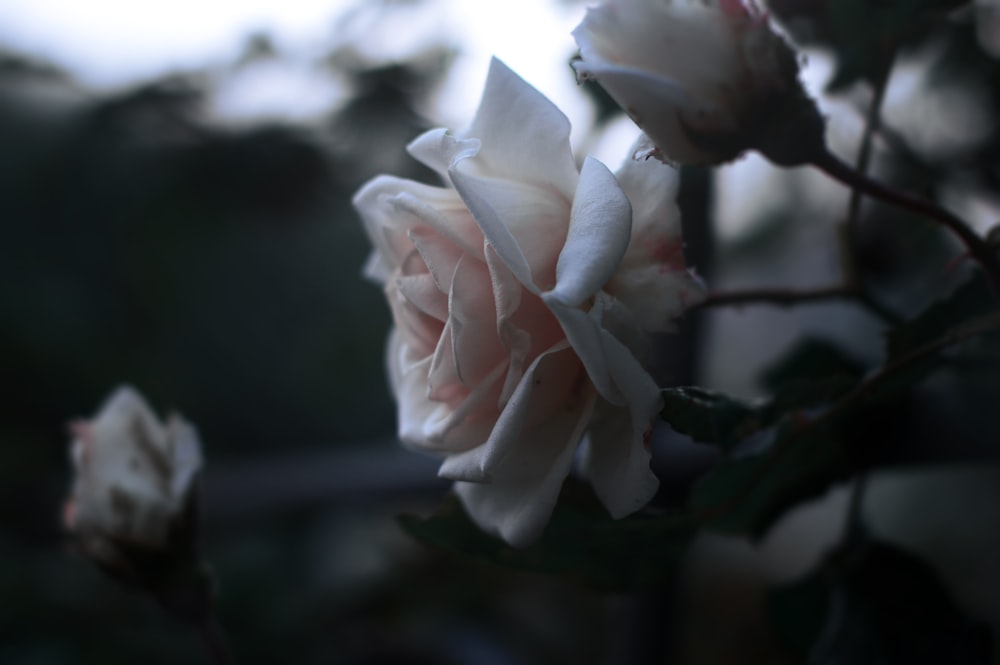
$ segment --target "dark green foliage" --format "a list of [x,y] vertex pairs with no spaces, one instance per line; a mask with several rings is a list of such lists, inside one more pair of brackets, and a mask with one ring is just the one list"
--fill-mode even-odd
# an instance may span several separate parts
[[470,521],[456,497],[450,496],[438,512],[427,518],[404,515],[398,519],[406,531],[427,545],[519,570],[560,575],[603,590],[645,589],[670,584],[681,555],[695,532],[695,525],[680,516],[633,516],[618,520],[611,519],[597,501],[590,488],[571,478],[567,480],[549,525],[540,541],[523,549],[513,548],[502,541],[484,533]]
[[740,442],[750,434],[760,428],[762,422],[757,409],[727,396],[694,386],[663,389],[662,393],[664,404],[660,415],[677,431],[692,437],[695,441],[715,445],[725,450]]
[[825,430],[813,426],[807,421],[797,422],[794,417],[779,427],[772,445],[767,452],[727,462],[712,471],[696,485],[690,498],[690,510],[699,522],[715,530],[758,538],[790,507],[821,493],[844,474],[846,460],[840,444]]
[[861,531],[827,558],[817,570],[795,583],[773,590],[768,599],[769,614],[775,626],[775,632],[785,648],[816,665],[847,663],[854,665],[935,665],[942,663],[984,664],[990,662],[991,636],[988,626],[972,620],[960,611],[941,582],[927,564],[912,554],[886,543],[874,541]]

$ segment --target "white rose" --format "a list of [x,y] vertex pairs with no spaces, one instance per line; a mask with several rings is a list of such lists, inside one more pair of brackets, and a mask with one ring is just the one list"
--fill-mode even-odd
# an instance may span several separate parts
[[590,9],[573,34],[580,48],[581,59],[573,64],[581,80],[595,79],[650,137],[659,150],[657,155],[679,163],[714,164],[732,160],[748,149],[758,149],[778,164],[788,165],[805,163],[810,153],[823,146],[823,120],[799,83],[797,57],[784,40],[770,29],[767,18],[748,0],[605,0],[604,4]]
[[113,557],[117,543],[152,549],[164,547],[171,527],[182,515],[202,460],[199,441],[195,429],[177,415],[171,415],[165,425],[160,422],[139,393],[127,386],[117,389],[103,405],[94,420],[72,422],[73,439],[69,454],[76,474],[70,497],[65,506],[64,522],[67,528],[80,538],[89,553],[98,558]]
[[570,149],[568,120],[549,100],[494,59],[477,116],[467,131],[430,130],[408,146],[410,154],[439,173],[448,186],[436,187],[388,176],[375,177],[353,199],[375,249],[365,270],[384,285],[396,325],[388,344],[388,368],[398,407],[400,439],[409,447],[445,456],[439,475],[456,480],[455,490],[477,525],[513,544],[525,545],[542,534],[584,434],[590,435],[581,470],[613,517],[625,516],[647,503],[657,489],[644,439],[660,406],[657,386],[634,355],[642,330],[666,330],[685,305],[701,298],[701,287],[684,267],[678,215],[673,200],[674,170],[655,161],[627,163],[617,180],[602,163],[588,158],[579,172]]

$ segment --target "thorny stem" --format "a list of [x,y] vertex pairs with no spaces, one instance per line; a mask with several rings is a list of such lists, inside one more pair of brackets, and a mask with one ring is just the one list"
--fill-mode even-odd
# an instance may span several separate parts
[[894,189],[853,169],[827,150],[824,150],[814,158],[813,165],[840,182],[872,197],[911,211],[934,221],[947,228],[964,243],[970,256],[978,262],[986,274],[995,295],[1000,299],[1000,267],[990,245],[953,213],[930,202],[922,200]]
[[695,305],[690,309],[695,309],[719,306],[736,306],[758,304],[768,304],[781,307],[788,307],[801,304],[841,300],[855,300],[868,308],[888,324],[892,325],[900,323],[900,317],[887,309],[873,299],[860,287],[848,285],[832,286],[806,290],[778,289],[749,289],[727,292],[710,292],[705,300]]
[[705,510],[694,516],[698,521],[703,522],[717,519],[730,513],[741,505],[786,453],[813,431],[832,422],[857,404],[868,400],[885,384],[917,363],[961,341],[986,333],[1000,331],[1000,314],[993,314],[972,321],[962,326],[953,329],[941,337],[916,349],[892,362],[871,376],[813,420],[806,421],[790,436],[777,444],[768,458],[761,464],[738,492],[722,503]]

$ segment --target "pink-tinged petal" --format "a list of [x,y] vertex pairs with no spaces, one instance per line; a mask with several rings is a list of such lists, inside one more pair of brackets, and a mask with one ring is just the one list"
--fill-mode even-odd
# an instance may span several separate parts
[[427,227],[414,227],[408,232],[408,236],[437,287],[444,295],[450,291],[453,277],[459,262],[464,255],[462,249],[445,236]]
[[420,162],[437,172],[445,182],[448,178],[448,168],[453,162],[478,153],[482,144],[476,137],[464,138],[456,137],[451,131],[443,128],[438,128],[426,132],[412,141],[407,147],[407,151]]
[[497,192],[492,192],[487,188],[482,186],[482,181],[472,176],[467,176],[452,169],[450,174],[455,187],[465,202],[486,239],[503,263],[517,278],[524,287],[536,293],[540,290],[535,285],[530,265],[522,249],[501,214],[504,208],[504,200],[495,200]]
[[615,173],[616,180],[632,204],[632,242],[624,260],[628,261],[631,254],[638,249],[642,249],[646,234],[652,233],[659,237],[680,238],[682,230],[680,213],[676,201],[679,185],[679,174],[677,169],[658,160],[633,157],[654,148],[647,136],[641,136],[630,149],[629,154]]
[[649,2],[645,0],[626,0],[613,7],[606,5],[588,10],[582,23],[573,32],[584,62],[611,64],[658,74],[679,84],[695,96],[714,100],[725,96],[734,79],[738,80],[742,73],[738,41],[735,37],[733,21],[703,2]]
[[567,198],[571,198],[576,184],[577,170],[569,142],[570,124],[567,118],[555,105],[536,89],[519,77],[495,57],[491,63],[484,92],[475,119],[463,136],[478,138],[483,143],[476,160],[481,166],[481,171],[496,177],[518,181],[549,189]]
[[633,428],[633,417],[628,410],[599,402],[588,430],[588,437],[584,444],[580,468],[581,475],[592,485],[599,499],[613,518],[618,519],[626,516],[645,506],[654,497],[660,482],[650,468],[651,455],[646,443],[656,414],[655,410],[647,415],[649,426],[645,429]]
[[433,355],[427,378],[427,395],[429,399],[454,405],[469,392],[460,380],[458,369],[457,355],[453,343],[452,324],[449,319],[442,331]]
[[501,261],[492,246],[486,242],[484,249],[490,276],[496,313],[497,329],[497,336],[508,358],[508,367],[497,408],[503,409],[522,377],[532,345],[532,335],[526,330],[517,326],[512,320],[521,307],[524,288],[509,269]]
[[394,280],[386,285],[385,292],[397,329],[408,345],[424,356],[432,355],[437,344],[444,326],[441,321],[417,308],[403,294]]
[[476,386],[488,372],[505,358],[504,350],[497,334],[496,312],[490,274],[484,264],[471,259],[462,259],[457,266],[448,300],[449,320],[458,376],[462,383],[469,386]]
[[422,223],[450,241],[467,253],[477,255],[480,250],[480,243],[482,235],[465,206],[458,200],[448,200],[450,207],[446,208],[407,192],[403,192],[387,198],[384,203],[390,207],[396,217],[407,221],[406,230],[410,230]]
[[[597,294],[594,304],[588,312],[573,308],[543,293],[543,299],[559,320],[570,344],[577,353],[597,391],[606,401],[619,406],[627,406],[636,417],[648,410],[651,405],[659,400],[659,392],[655,383],[636,358],[632,351],[608,330],[604,320],[611,311],[622,306],[604,292]],[[623,312],[614,315],[623,316]]]
[[676,321],[690,307],[706,299],[706,289],[704,283],[691,271],[674,269],[665,264],[653,264],[627,269],[622,269],[607,286],[606,291],[619,300],[634,313],[640,326],[648,332],[672,332],[676,330]]
[[543,353],[532,362],[504,409],[500,413],[493,431],[485,445],[457,456],[450,456],[442,465],[438,475],[456,480],[484,481],[490,478],[493,470],[509,452],[517,447],[522,437],[552,419],[576,411],[587,382],[579,361],[564,340]]
[[556,284],[549,296],[568,306],[579,307],[603,287],[615,272],[629,244],[632,212],[630,204],[611,172],[601,162],[588,157],[584,163],[577,192],[573,201],[568,233],[556,265]]
[[[462,162],[452,169],[453,182],[483,233],[500,257],[527,289],[534,290],[551,288],[555,283],[555,266],[569,227],[571,201],[544,189],[511,181],[469,175],[462,167],[468,162]],[[528,273],[522,276],[521,271]]]
[[369,260],[369,275],[383,279],[397,267],[413,248],[407,234],[414,226],[430,226],[449,237],[458,245],[472,247],[475,254],[481,251],[481,234],[455,190],[425,185],[412,181],[389,176],[378,176],[364,185],[353,198],[353,203],[361,218],[367,235],[374,246],[378,258]]
[[422,312],[441,322],[447,321],[448,315],[448,297],[439,288],[430,274],[403,276],[398,277],[396,281],[399,292],[408,302]]
[[[672,331],[675,327],[674,321],[686,308],[704,299],[704,286],[686,267],[679,211],[675,202],[678,177],[675,169],[656,160],[626,159],[616,174],[619,183],[633,204],[632,238],[618,270],[604,289],[631,310],[643,329],[652,332]],[[642,138],[633,148],[633,152],[641,151],[645,144]]]
[[712,163],[714,158],[711,154],[698,149],[688,139],[679,119],[683,117],[686,122],[699,117],[718,117],[722,111],[708,101],[695,98],[675,81],[653,73],[621,66],[587,61],[578,61],[573,64],[579,77],[584,80],[594,79],[622,108],[637,125],[642,128],[669,159],[689,164]]
[[387,348],[387,361],[392,389],[398,405],[398,431],[401,441],[410,448],[427,452],[458,452],[479,446],[488,439],[494,423],[496,397],[500,390],[505,364],[499,365],[454,406],[430,400],[427,395],[428,377],[431,361],[429,356],[417,356],[397,331],[392,331]]
[[[595,400],[593,388],[572,369],[577,362],[572,351],[567,349],[543,356],[530,369],[505,410],[518,411],[517,416],[499,422],[484,452],[477,448],[462,455],[449,457],[442,466],[441,475],[448,477],[469,477],[481,482],[456,481],[455,490],[472,519],[484,530],[500,537],[514,546],[526,546],[539,537],[550,517],[563,483],[571,468],[575,452],[586,429]],[[550,401],[549,388],[539,388],[549,380],[562,385],[568,378],[572,380],[568,390],[558,390],[569,400],[545,414],[538,401]]]

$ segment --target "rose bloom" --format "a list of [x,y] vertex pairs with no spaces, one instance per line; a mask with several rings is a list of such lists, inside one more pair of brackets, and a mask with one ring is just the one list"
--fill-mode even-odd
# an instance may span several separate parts
[[582,23],[573,31],[582,58],[573,64],[581,80],[596,80],[658,147],[656,155],[678,163],[715,164],[732,160],[748,149],[758,149],[778,164],[803,164],[802,151],[823,146],[823,120],[798,80],[798,61],[790,46],[769,27],[768,18],[749,0],[607,0],[600,6],[589,9]]
[[388,176],[375,177],[353,199],[375,249],[365,271],[384,285],[395,323],[388,346],[388,371],[398,405],[399,436],[408,447],[445,456],[439,475],[456,481],[455,491],[478,526],[516,546],[529,543],[542,533],[580,444],[587,437],[579,469],[613,517],[623,517],[646,504],[658,488],[645,443],[660,404],[658,388],[637,357],[646,331],[666,331],[684,307],[702,297],[701,285],[684,267],[673,169],[655,161],[628,161],[616,177],[600,162],[588,158],[579,171],[570,149],[568,120],[550,101],[494,59],[478,113],[467,131],[430,130],[408,146],[410,154],[439,173],[446,186],[437,187]]
[[171,528],[184,512],[196,475],[202,464],[200,445],[194,428],[175,414],[162,424],[140,394],[129,386],[119,388],[109,397],[93,420],[72,422],[71,429],[74,436],[70,449],[70,458],[76,474],[70,497],[64,507],[64,523],[68,530],[79,538],[88,554],[113,565],[119,544],[154,550],[165,546]]

